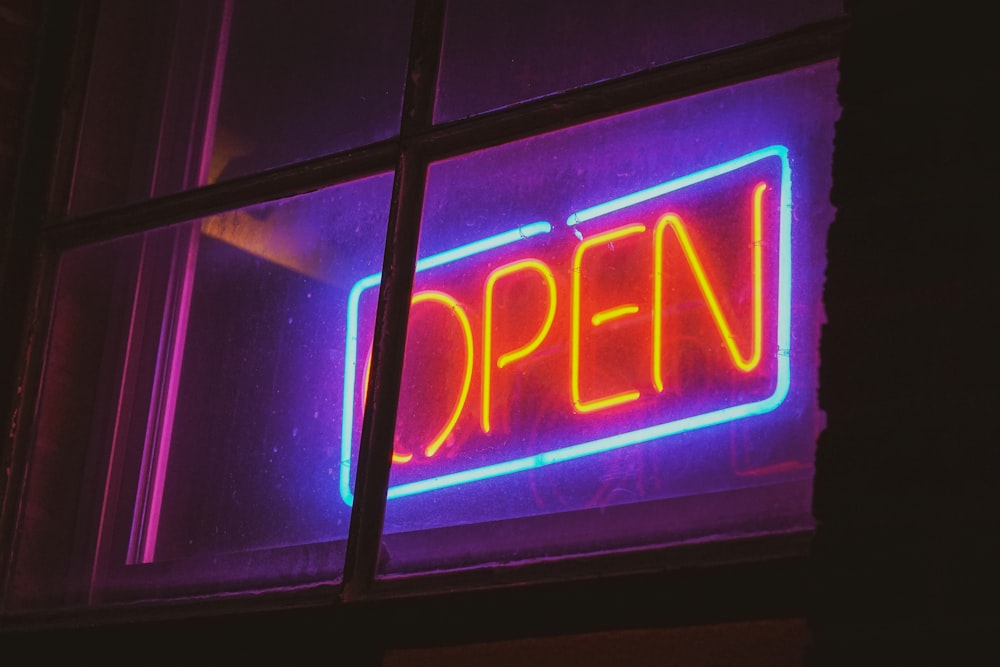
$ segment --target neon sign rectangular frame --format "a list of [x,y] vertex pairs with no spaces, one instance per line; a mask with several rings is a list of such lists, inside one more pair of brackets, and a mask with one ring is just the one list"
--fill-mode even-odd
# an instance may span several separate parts
[[[773,145],[686,175],[602,203],[570,214],[565,223],[581,238],[576,228],[602,217],[738,170],[770,158],[777,158],[780,162],[778,217],[777,299],[776,320],[775,379],[773,391],[767,397],[565,446],[535,454],[392,486],[388,490],[388,499],[395,499],[542,467],[769,412],[781,405],[788,393],[790,384],[791,286],[791,177],[787,146]],[[348,505],[352,505],[351,470],[353,455],[354,421],[358,363],[359,305],[363,293],[381,283],[381,272],[358,280],[351,289],[348,302],[339,486],[341,498]],[[551,233],[553,228],[549,222],[541,221],[520,227],[442,252],[419,260],[416,265],[417,273]]]

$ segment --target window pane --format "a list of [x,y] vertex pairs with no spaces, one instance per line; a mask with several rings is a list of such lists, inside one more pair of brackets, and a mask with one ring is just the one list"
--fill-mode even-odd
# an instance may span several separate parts
[[378,0],[362,3],[334,3],[318,0],[285,3],[274,0],[247,0],[205,3],[176,0],[152,3],[112,0],[101,5],[71,204],[72,211],[82,212],[133,202],[344,150],[392,137],[398,132],[412,17],[412,1]]
[[[829,202],[832,138],[836,113],[836,64],[825,63],[435,163],[429,170],[385,528],[391,573],[707,538],[774,532],[809,527],[813,450],[823,419],[816,397],[825,233],[833,214]],[[375,280],[357,282],[360,335],[370,337]],[[345,442],[345,469],[354,469],[356,444]],[[358,404],[362,384],[351,374],[356,390],[348,399]],[[349,478],[344,478],[341,496],[349,503]],[[365,351],[358,350],[356,367],[365,365]]]
[[234,6],[208,181],[221,180],[367,144],[393,136],[399,132],[402,97],[412,22],[413,0],[367,0],[363,2],[240,0]]
[[699,2],[666,2],[662,0],[511,0],[491,3],[463,0],[449,2],[440,71],[435,119],[438,123],[453,120],[724,48],[752,41],[843,14],[843,0],[768,0],[764,2],[734,2],[730,0],[703,0]]
[[335,579],[341,571],[350,512],[337,495],[347,305],[354,275],[378,272],[383,254],[393,176],[385,174],[285,200],[233,211],[193,222],[66,252],[60,265],[53,324],[41,398],[39,423],[14,576],[14,601],[23,606],[59,605],[231,590],[254,586],[287,585]]

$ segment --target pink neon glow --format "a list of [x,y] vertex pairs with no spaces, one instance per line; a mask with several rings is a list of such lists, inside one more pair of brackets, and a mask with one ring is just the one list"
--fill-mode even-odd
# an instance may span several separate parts
[[502,368],[515,361],[526,357],[538,348],[547,335],[554,320],[556,309],[556,284],[551,269],[544,263],[536,259],[525,259],[500,267],[489,274],[484,288],[482,395],[481,426],[484,433],[489,433],[491,428],[490,419],[491,381],[493,361],[492,355],[493,333],[494,294],[496,282],[501,278],[528,270],[538,273],[546,283],[548,298],[548,306],[544,322],[532,338],[525,345],[500,355],[496,361],[497,368]]
[[206,117],[206,129],[202,149],[198,179],[198,184],[203,185],[209,182],[211,175],[211,159],[214,147],[225,65],[229,47],[229,40],[232,22],[233,0],[224,0],[221,22],[216,50],[214,55],[213,82]]
[[[723,280],[703,258],[715,246],[689,233],[687,223],[676,213],[650,213],[649,223],[634,222],[598,232],[577,242],[567,256],[557,248],[551,255],[514,260],[484,272],[477,305],[475,286],[468,281],[448,284],[447,292],[418,291],[411,303],[433,302],[452,310],[462,329],[464,344],[443,333],[450,320],[433,315],[420,329],[427,335],[419,373],[424,380],[412,386],[422,388],[448,381],[449,395],[460,386],[457,401],[424,394],[414,414],[426,418],[428,406],[437,414],[427,435],[416,436],[412,429],[403,429],[392,459],[398,463],[434,457],[447,442],[450,462],[461,449],[484,448],[470,431],[466,405],[475,371],[480,392],[479,433],[487,434],[500,428],[507,434],[524,409],[510,405],[510,381],[516,377],[518,390],[524,386],[539,387],[538,398],[553,392],[555,373],[569,371],[570,396],[545,404],[556,413],[592,414],[664,393],[664,367],[682,359],[686,336],[704,350],[715,329],[723,343],[723,365],[744,375],[760,367],[763,356],[764,231],[763,227],[765,183],[757,182],[736,199],[750,202],[750,240],[741,242],[743,225],[742,204],[735,209],[736,235],[722,238],[750,262],[750,273],[729,267],[752,296],[747,326],[752,344],[740,346],[733,332],[734,315],[719,298]],[[679,320],[687,333],[668,332],[664,318],[682,317],[689,304],[708,311],[709,317],[695,316],[702,321]],[[671,377],[711,379],[723,366],[669,370]],[[671,270],[690,273],[692,280],[676,285],[663,285]],[[475,347],[469,322],[481,317],[481,350]],[[564,276],[571,294],[560,296],[558,277]],[[497,371],[519,362],[520,367],[507,378]],[[636,408],[638,415],[653,409],[648,401]],[[667,230],[671,230],[678,245],[668,247]],[[595,419],[580,420],[581,428],[592,428]],[[559,311],[559,299],[569,297],[568,307]],[[570,265],[558,271],[554,268],[560,260]],[[370,371],[370,358],[365,366],[365,385]],[[555,322],[560,311],[568,321]]]
[[[171,273],[182,270],[179,280],[172,280],[172,298],[177,304],[176,319],[165,318],[160,343],[166,348],[159,363],[168,366],[163,376],[157,368],[160,383],[165,386],[162,395],[162,414],[157,424],[150,424],[148,431],[156,443],[152,454],[152,483],[146,490],[146,503],[137,503],[137,507],[145,507],[142,525],[139,563],[148,563],[154,561],[162,503],[178,393],[197,256],[198,234],[191,230],[178,238]],[[156,411],[151,411],[151,419],[155,419]],[[179,260],[184,263],[178,267]]]

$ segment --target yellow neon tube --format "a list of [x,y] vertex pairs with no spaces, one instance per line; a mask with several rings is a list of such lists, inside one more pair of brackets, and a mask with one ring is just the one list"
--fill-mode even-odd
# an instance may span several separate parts
[[[579,413],[593,412],[637,399],[640,395],[638,391],[630,391],[587,401],[582,400],[580,393],[580,316],[581,268],[583,256],[589,249],[632,235],[643,233],[647,227],[641,224],[633,224],[606,232],[580,242],[574,254],[572,272],[571,366],[571,395],[574,408]],[[595,326],[601,322],[632,312],[633,305],[627,305],[606,310],[597,314]]]
[[491,432],[490,416],[491,380],[493,363],[492,354],[492,332],[494,292],[496,282],[501,278],[526,270],[536,271],[545,280],[549,299],[545,321],[529,342],[519,348],[500,355],[496,361],[497,368],[502,368],[512,362],[524,358],[537,349],[548,333],[554,320],[556,308],[556,284],[551,269],[544,263],[536,259],[525,259],[502,266],[490,273],[485,284],[484,293],[484,311],[481,425],[483,433]]
[[662,311],[663,237],[668,227],[674,231],[729,354],[735,366],[743,372],[748,372],[757,367],[761,358],[762,335],[762,198],[767,186],[762,182],[755,186],[753,193],[752,220],[752,265],[753,297],[752,348],[749,357],[743,356],[737,346],[728,321],[721,311],[714,291],[706,276],[701,262],[692,244],[680,217],[671,213],[660,218],[655,229],[654,271],[653,336],[653,381],[657,391],[663,391],[662,364]]
[[593,315],[591,319],[592,324],[595,328],[608,321],[632,314],[638,313],[639,309],[638,305],[632,304],[628,304],[602,311]]
[[471,327],[466,313],[454,298],[442,292],[434,291],[424,291],[414,295],[411,304],[415,305],[425,302],[437,302],[449,308],[459,322],[463,331],[466,350],[466,364],[460,397],[448,421],[444,427],[425,449],[425,456],[430,457],[434,456],[451,433],[454,428],[463,409],[471,386],[473,363],[473,344]]

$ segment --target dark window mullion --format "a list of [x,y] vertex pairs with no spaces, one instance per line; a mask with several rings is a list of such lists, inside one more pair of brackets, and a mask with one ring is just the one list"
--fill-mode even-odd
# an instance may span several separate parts
[[308,161],[262,173],[250,175],[77,217],[49,225],[44,231],[53,248],[61,250],[125,236],[240,208],[315,191],[332,184],[388,171],[394,163],[398,154],[398,140],[392,139],[335,155]]
[[428,160],[413,139],[431,128],[444,20],[444,0],[419,0],[416,4],[407,79],[405,84],[400,134],[400,148],[395,176],[374,335],[371,381],[363,419],[352,515],[347,547],[342,596],[346,600],[364,597],[375,576],[381,551],[382,531],[404,354],[404,347],[416,258]]

